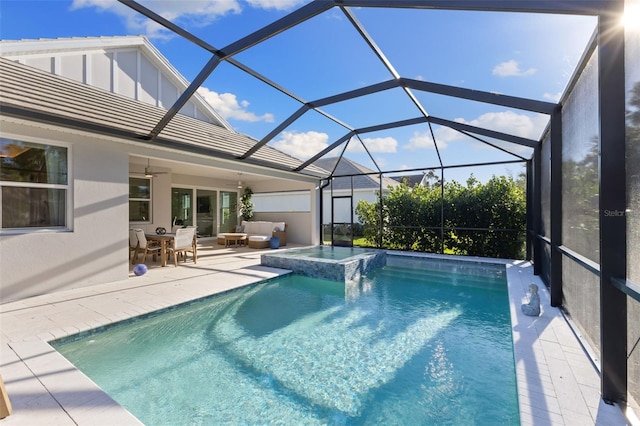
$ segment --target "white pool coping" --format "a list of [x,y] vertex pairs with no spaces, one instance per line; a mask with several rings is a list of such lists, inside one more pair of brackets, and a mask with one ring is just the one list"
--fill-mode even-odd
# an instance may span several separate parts
[[[123,281],[56,293],[0,305],[1,346],[0,351],[0,371],[13,407],[13,413],[2,421],[2,426],[43,424],[70,425],[140,425],[140,421],[119,405],[49,345],[49,341],[101,326],[274,277],[286,271],[260,266],[260,251],[217,257],[209,263],[200,257],[197,265],[149,269],[148,274]],[[506,264],[511,311],[521,425],[628,425],[619,406],[606,405],[599,396],[600,384],[598,373],[560,311],[549,306],[549,295],[539,277],[534,276],[531,264],[523,261],[492,261]],[[528,287],[532,282],[540,287],[542,314],[538,317],[526,317],[519,306],[526,301]]]

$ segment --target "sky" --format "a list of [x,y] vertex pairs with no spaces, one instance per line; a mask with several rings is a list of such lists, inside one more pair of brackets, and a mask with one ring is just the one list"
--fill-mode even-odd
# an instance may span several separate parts
[[[349,8],[347,12],[357,20],[392,66],[386,67],[349,21],[348,15],[338,8],[333,8],[233,56],[237,60],[307,102],[392,79],[396,75],[407,78],[557,103],[568,83],[594,31],[596,21],[593,17],[514,13],[368,8]],[[146,35],[152,43],[189,82],[211,58],[210,53],[153,22],[120,3],[112,0],[0,0],[0,38],[9,40],[47,38],[129,35]],[[532,149],[480,136],[480,140],[442,126],[421,124],[362,134],[349,142],[345,156],[372,169],[403,170],[530,158]],[[323,114],[310,110],[271,140],[270,145],[304,161],[354,129],[418,117],[423,114],[406,92],[399,88],[322,107]],[[150,0],[138,2],[172,21],[220,50],[304,5],[307,1],[287,0],[241,0],[193,1]],[[222,60],[198,91],[237,131],[260,140],[293,114],[302,104]],[[549,116],[411,90],[412,96],[428,115],[536,140],[540,138]],[[465,180],[471,172],[482,181],[494,174],[519,175],[522,165],[501,165],[492,167],[446,168],[445,179]],[[339,155],[341,147],[327,156]]]

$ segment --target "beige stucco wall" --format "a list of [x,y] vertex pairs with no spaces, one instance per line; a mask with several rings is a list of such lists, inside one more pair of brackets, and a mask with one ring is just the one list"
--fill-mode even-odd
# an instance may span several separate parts
[[62,142],[68,144],[70,151],[70,162],[73,218],[69,231],[48,231],[17,234],[0,233],[0,301],[5,302],[36,295],[124,279],[128,277],[127,247],[128,211],[128,154],[124,146],[98,139],[29,126],[23,126],[2,121],[0,125],[2,136],[44,143]]
[[258,221],[285,222],[287,227],[287,243],[292,243],[309,245],[313,244],[314,227],[311,214],[302,212],[283,212],[281,213],[273,212],[267,213],[256,213],[252,219]]

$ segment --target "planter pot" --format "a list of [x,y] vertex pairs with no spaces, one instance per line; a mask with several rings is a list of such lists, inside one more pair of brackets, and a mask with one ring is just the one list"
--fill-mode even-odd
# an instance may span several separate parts
[[270,248],[273,249],[278,249],[280,245],[280,241],[279,237],[272,236],[270,240]]

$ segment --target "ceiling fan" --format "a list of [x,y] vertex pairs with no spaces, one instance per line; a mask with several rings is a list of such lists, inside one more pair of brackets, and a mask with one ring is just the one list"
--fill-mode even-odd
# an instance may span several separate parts
[[148,164],[145,168],[144,175],[146,178],[152,178],[160,174],[165,174],[169,172],[154,172],[150,166],[150,161],[148,158]]

